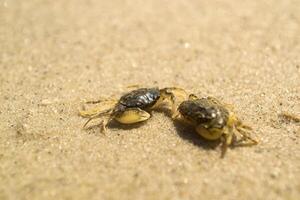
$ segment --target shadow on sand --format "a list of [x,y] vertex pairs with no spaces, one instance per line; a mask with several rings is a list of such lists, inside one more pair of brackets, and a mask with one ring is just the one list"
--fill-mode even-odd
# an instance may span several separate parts
[[[178,119],[174,119],[173,122],[175,128],[178,135],[183,139],[202,149],[207,150],[211,150],[215,149],[220,146],[220,140],[212,141],[208,141],[203,138],[198,134],[196,132],[192,126],[186,124]],[[141,122],[134,124],[121,124],[114,120],[113,120],[108,124],[107,128],[110,129],[119,129],[128,130],[135,129],[139,128],[147,123],[149,120],[142,122]],[[169,108],[161,108],[159,109],[155,109],[154,111],[159,113],[163,113],[166,117],[171,118],[172,114]],[[87,129],[85,130],[89,130],[100,127],[99,124],[95,124],[85,128]],[[150,112],[152,117],[153,116],[151,112]]]
[[[116,122],[118,121],[113,120],[111,121],[107,124],[107,129],[121,129],[125,130],[136,129],[142,126],[148,122],[146,121],[133,124],[123,124]],[[95,123],[97,124],[93,124],[83,129],[87,130],[91,130],[96,128],[100,128],[101,130],[101,123]]]
[[[175,128],[178,135],[183,139],[188,141],[196,146],[206,150],[211,150],[217,148],[219,145],[220,147],[220,140],[212,141],[204,140],[206,139],[202,138],[199,134],[197,134],[193,127],[190,126],[177,119],[174,119],[173,122]],[[169,118],[173,117],[172,116],[170,109],[166,108],[161,108],[155,112],[159,112],[164,114]]]
[[206,150],[210,150],[215,149],[220,146],[220,140],[212,141],[205,140],[204,138],[203,138],[198,134],[196,132],[193,128],[193,127],[183,124],[180,120],[174,120],[173,123],[176,129],[178,135],[183,139],[188,141],[196,146]]

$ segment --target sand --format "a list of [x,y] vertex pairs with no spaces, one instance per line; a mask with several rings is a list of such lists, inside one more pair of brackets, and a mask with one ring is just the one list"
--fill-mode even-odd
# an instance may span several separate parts
[[[229,1],[205,0],[201,1],[183,0],[153,0],[149,1],[117,0],[109,1],[89,0],[29,1],[1,0],[0,6],[0,199],[186,199],[284,199],[293,200],[300,199],[300,123],[284,121],[277,116],[282,112],[300,115],[300,0]],[[196,135],[193,129],[174,124],[170,118],[162,112],[153,112],[153,117],[142,125],[133,127],[111,126],[104,136],[98,126],[87,130],[82,129],[85,120],[77,115],[83,101],[122,95],[129,90],[127,86],[135,84],[144,87],[162,87],[173,86],[182,87],[200,96],[211,95],[234,105],[237,115],[254,128],[253,136],[261,142],[255,147],[229,149],[225,158],[220,160],[220,148]]]

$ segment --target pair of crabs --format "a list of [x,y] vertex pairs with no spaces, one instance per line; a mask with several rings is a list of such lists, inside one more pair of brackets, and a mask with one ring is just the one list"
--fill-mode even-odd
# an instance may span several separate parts
[[[151,116],[150,111],[163,105],[167,102],[171,105],[172,119],[177,119],[186,123],[195,128],[196,132],[204,138],[208,140],[221,140],[222,146],[222,157],[225,153],[228,145],[254,145],[258,143],[255,139],[251,138],[249,133],[252,129],[248,126],[243,124],[237,117],[230,106],[221,102],[217,99],[212,97],[199,98],[193,94],[188,95],[186,91],[180,88],[171,87],[162,89],[156,88],[142,88],[134,90],[120,97],[119,100],[113,99],[88,102],[86,103],[100,103],[99,107],[89,110],[82,110],[79,114],[83,117],[88,118],[88,120],[85,124],[84,127],[92,120],[98,118],[103,118],[101,124],[102,129],[105,131],[108,123],[113,119],[122,124],[134,124],[148,120]],[[236,139],[238,134],[240,137],[239,141]]]

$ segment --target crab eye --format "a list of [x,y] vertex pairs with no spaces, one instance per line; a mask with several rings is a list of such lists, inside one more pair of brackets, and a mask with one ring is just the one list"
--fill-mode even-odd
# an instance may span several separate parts
[[224,120],[221,118],[218,119],[218,124],[221,125],[224,123]]
[[216,117],[216,113],[214,111],[212,114],[211,112],[211,117],[214,118]]

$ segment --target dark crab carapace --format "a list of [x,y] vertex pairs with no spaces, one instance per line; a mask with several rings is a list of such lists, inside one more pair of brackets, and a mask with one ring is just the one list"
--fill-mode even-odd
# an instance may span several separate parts
[[110,100],[96,101],[91,103],[99,103],[99,106],[93,109],[89,110],[83,110],[79,112],[80,116],[85,117],[90,119],[85,123],[85,127],[92,119],[103,117],[102,125],[104,130],[106,126],[110,120],[114,119],[120,123],[125,124],[132,124],[148,120],[151,116],[149,112],[153,109],[163,104],[166,100],[171,103],[172,107],[172,113],[176,111],[177,99],[186,98],[187,94],[183,89],[173,87],[160,89],[158,88],[142,88],[134,90],[122,96],[121,96],[119,100]]
[[208,140],[216,140],[221,139],[223,146],[222,156],[224,156],[228,145],[238,142],[233,139],[239,133],[241,137],[239,144],[246,145],[254,145],[258,143],[258,142],[250,137],[248,131],[253,129],[250,126],[244,125],[240,119],[236,115],[229,107],[229,106],[220,102],[220,101],[213,97],[199,98],[194,95],[190,95],[189,100],[184,101],[179,105],[177,117],[195,127],[196,132],[204,138]]

